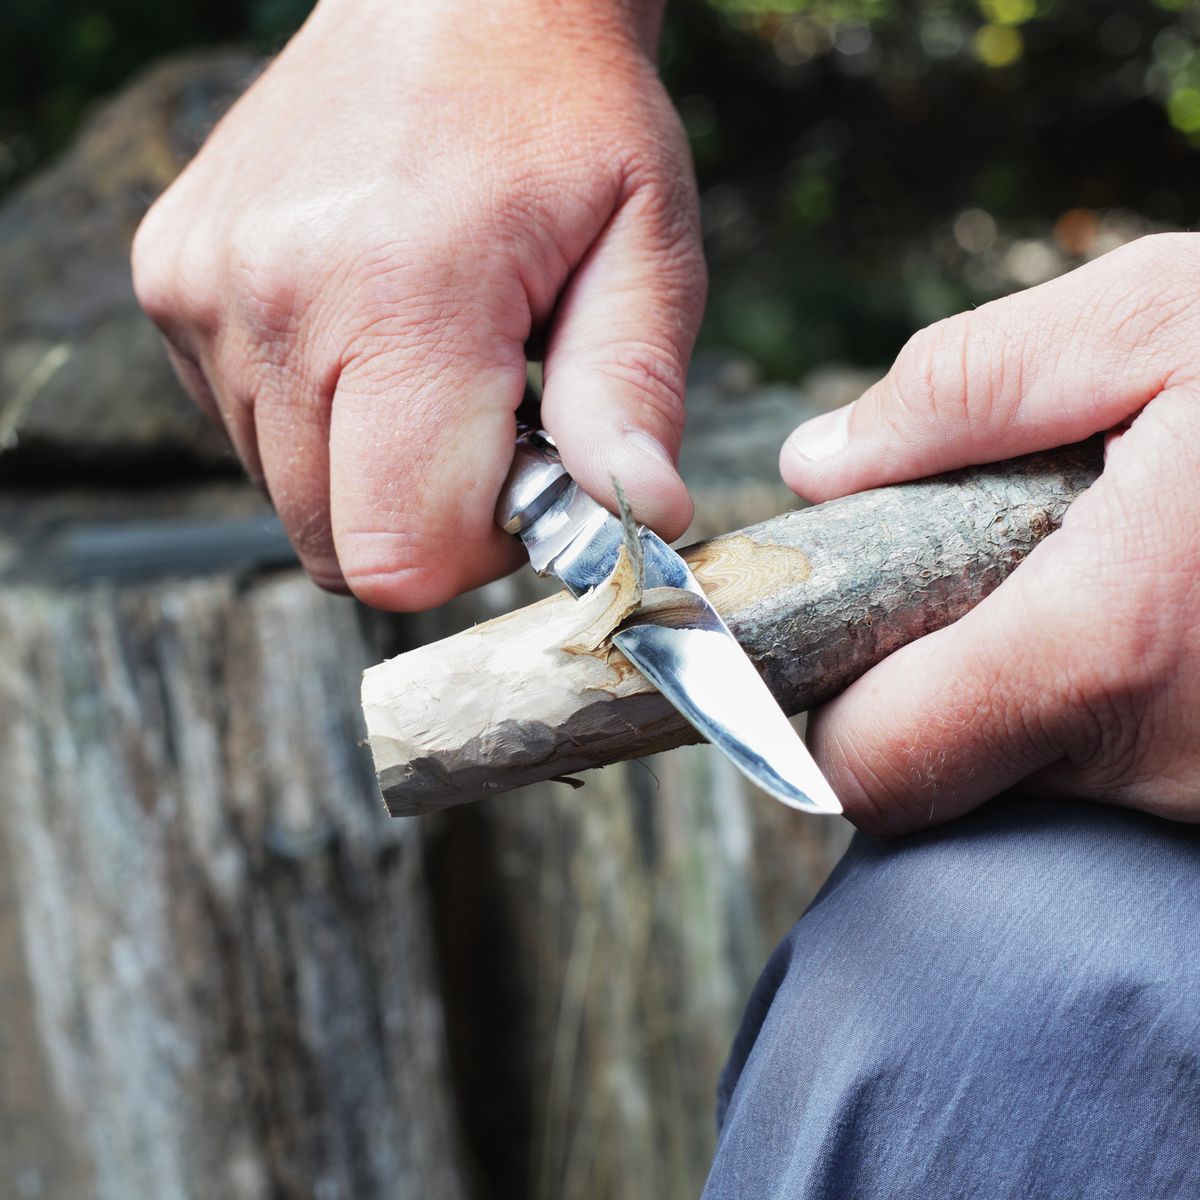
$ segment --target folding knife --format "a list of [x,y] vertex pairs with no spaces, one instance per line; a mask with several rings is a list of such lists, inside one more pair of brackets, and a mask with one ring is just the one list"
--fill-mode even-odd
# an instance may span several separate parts
[[[788,806],[815,813],[841,813],[841,804],[755,668],[710,602],[684,560],[651,531],[641,527],[636,533],[641,547],[645,589],[667,587],[688,595],[687,604],[673,606],[669,622],[657,623],[653,610],[632,613],[613,634],[612,641],[704,737],[722,751],[752,782]],[[519,432],[511,470],[497,506],[497,521],[505,531],[521,537],[536,573],[556,575],[577,598],[605,582],[614,571],[626,536],[621,521],[583,491],[565,471],[552,438],[543,431],[527,427]]]

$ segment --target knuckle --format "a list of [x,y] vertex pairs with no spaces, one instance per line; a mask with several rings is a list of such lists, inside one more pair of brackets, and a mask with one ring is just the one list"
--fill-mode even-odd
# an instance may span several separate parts
[[226,249],[239,318],[251,340],[257,343],[269,343],[287,338],[293,331],[296,313],[303,306],[299,291],[306,272],[305,236],[283,210],[264,211],[240,214],[227,235]]
[[223,305],[212,250],[213,242],[204,228],[194,228],[181,235],[176,226],[165,224],[156,207],[150,210],[136,234],[131,251],[131,267],[134,293],[142,309],[180,352],[191,356],[195,341],[213,337],[220,324]]
[[400,612],[414,612],[433,607],[456,595],[455,582],[444,553],[438,554],[420,534],[409,535],[397,530],[358,529],[345,532],[338,538],[338,557],[341,574],[347,587],[360,600],[371,607]]
[[162,258],[147,214],[135,233],[131,248],[131,267],[134,290],[139,302],[149,313],[152,307],[156,307],[161,295],[161,274],[158,269]]
[[[1197,259],[1200,237],[1187,234],[1159,234],[1147,236],[1114,253],[1116,271],[1110,288],[1103,302],[1110,343],[1124,359],[1135,358],[1150,351],[1160,362],[1164,336],[1184,316],[1194,315]],[[1186,340],[1189,347],[1194,340],[1193,329]]]
[[890,396],[902,425],[922,431],[928,428],[988,429],[1005,416],[999,409],[1005,397],[1020,394],[1020,380],[1012,375],[1019,372],[1022,355],[1005,353],[1005,346],[997,346],[997,332],[981,310],[944,319],[915,333],[904,346],[892,370]]
[[170,322],[176,314],[178,303],[177,273],[175,269],[177,248],[172,237],[163,226],[161,201],[151,208],[143,218],[135,234],[131,248],[131,268],[134,291],[140,305],[155,324],[164,325]]
[[434,430],[441,424],[437,416],[457,390],[487,376],[493,396],[519,394],[525,375],[523,339],[494,335],[490,307],[456,300],[452,296],[411,297],[392,306],[376,305],[358,315],[353,328],[342,331],[337,393],[375,400],[402,395],[411,420]]
[[344,273],[353,288],[353,302],[342,306],[338,319],[341,336],[347,346],[346,361],[377,354],[381,346],[391,344],[410,348],[415,356],[474,359],[484,346],[509,368],[511,357],[527,339],[532,319],[520,269],[493,243],[475,246],[445,228],[425,228],[419,234],[374,241],[351,254],[351,267]]
[[903,424],[920,427],[930,422],[939,423],[949,416],[963,416],[965,384],[962,350],[956,347],[953,320],[923,328],[912,335],[902,349],[891,371],[891,399]]

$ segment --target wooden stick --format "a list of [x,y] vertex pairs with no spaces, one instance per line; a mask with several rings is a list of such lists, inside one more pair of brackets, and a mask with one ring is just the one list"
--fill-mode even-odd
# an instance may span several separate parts
[[[1103,458],[1095,440],[1062,450],[876,490],[783,515],[682,551],[701,583],[789,715],[827,701],[895,649],[958,618],[997,586],[1041,539],[1058,527],[1069,504],[1096,479]],[[601,590],[577,602],[565,592],[380,664],[364,674],[362,697],[370,745],[383,796],[392,815],[413,815],[699,740],[690,726],[607,640],[594,649],[596,623],[612,603]]]

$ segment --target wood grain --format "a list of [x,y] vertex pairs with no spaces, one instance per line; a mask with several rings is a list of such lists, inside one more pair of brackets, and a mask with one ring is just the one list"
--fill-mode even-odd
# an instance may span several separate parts
[[[1102,447],[1095,441],[1057,451],[873,491],[779,516],[682,551],[701,582],[789,715],[828,700],[893,650],[958,618],[1002,582],[1036,544],[1058,527],[1069,504],[1095,480],[1102,463]],[[579,601],[561,594],[381,664],[364,673],[362,701],[380,788],[393,816],[420,813],[699,740],[692,729],[615,648],[605,642],[589,654],[578,651],[611,599],[600,591]]]

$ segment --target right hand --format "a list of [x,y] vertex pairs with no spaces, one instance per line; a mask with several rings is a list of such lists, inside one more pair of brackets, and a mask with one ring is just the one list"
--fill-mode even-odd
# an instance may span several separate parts
[[670,539],[690,521],[691,502],[673,464],[682,430],[684,378],[706,290],[694,184],[683,131],[652,66],[659,12],[630,15],[631,5],[597,0],[514,0],[502,5],[436,0],[400,6],[380,0],[323,0],[301,32],[220,124],[198,156],[146,216],[133,248],[139,300],[164,333],[177,370],[194,399],[224,426],[250,474],[265,486],[308,572],[324,587],[349,590],[373,606],[405,610],[428,607],[510,570],[520,560],[517,544],[494,525],[494,507],[512,456],[514,412],[524,392],[526,340],[535,332],[546,334],[543,416],[570,472],[591,495],[613,507],[612,478],[619,478],[638,517]]

